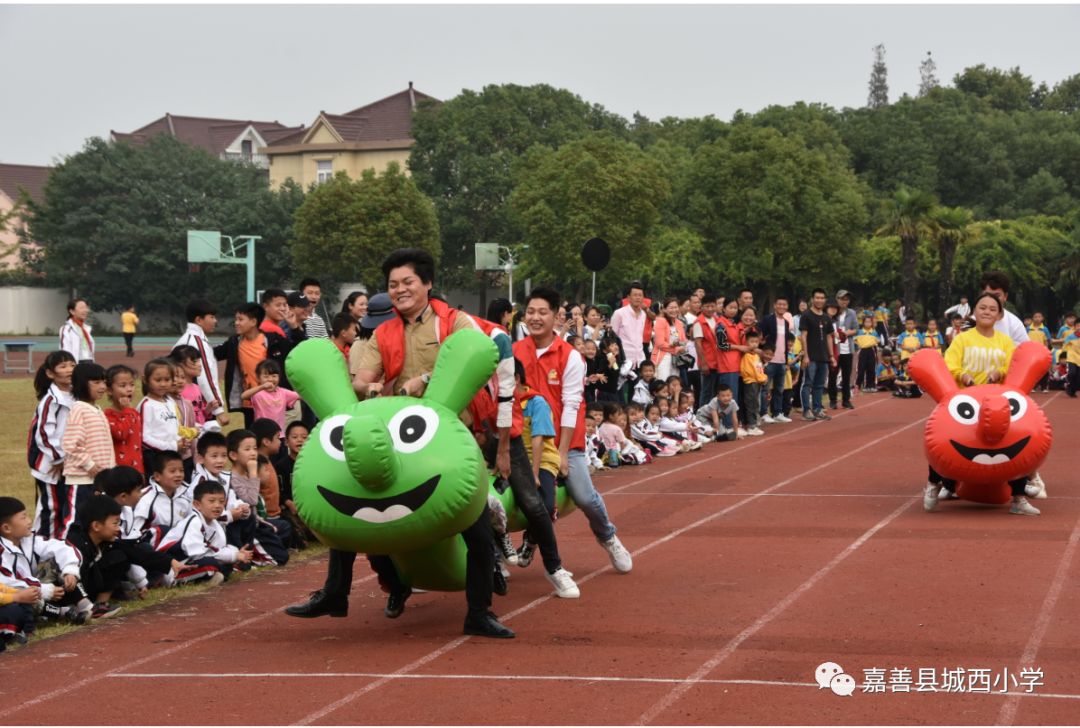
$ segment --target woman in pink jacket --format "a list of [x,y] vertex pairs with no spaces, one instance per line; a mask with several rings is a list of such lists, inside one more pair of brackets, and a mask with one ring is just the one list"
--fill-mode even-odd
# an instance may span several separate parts
[[673,362],[674,356],[685,353],[687,341],[685,325],[680,315],[679,300],[675,297],[669,297],[665,299],[661,314],[654,322],[653,343],[651,358],[656,368],[656,376],[660,381],[664,381],[673,374],[678,374],[678,369]]

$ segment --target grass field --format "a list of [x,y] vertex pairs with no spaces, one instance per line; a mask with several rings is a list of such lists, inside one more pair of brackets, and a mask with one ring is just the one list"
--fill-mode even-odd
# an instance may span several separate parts
[[31,378],[0,380],[0,409],[5,415],[0,421],[0,494],[17,497],[25,503],[29,510],[33,508],[35,501],[34,485],[26,459],[26,446],[28,429],[37,403],[35,397]]

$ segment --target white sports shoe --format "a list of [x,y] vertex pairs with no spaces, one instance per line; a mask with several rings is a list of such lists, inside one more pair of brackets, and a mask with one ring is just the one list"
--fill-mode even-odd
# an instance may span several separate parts
[[765,414],[761,419],[762,424],[774,424],[779,421],[769,414]]
[[765,434],[763,430],[758,427],[754,427],[746,430],[746,435],[751,436],[761,436]]
[[554,588],[556,596],[561,598],[574,599],[580,597],[580,590],[572,578],[572,574],[563,568],[560,568],[553,573],[545,573],[547,578]]
[[924,496],[923,500],[924,510],[928,512],[932,512],[937,508],[938,502],[938,491],[940,487],[939,485],[928,482],[924,488]]
[[1012,500],[1010,508],[1010,513],[1014,514],[1035,516],[1040,515],[1040,511],[1029,503],[1025,497],[1021,496],[1015,496]]
[[747,432],[744,428],[740,427],[737,430],[737,437],[741,438],[747,436]]
[[1025,491],[1028,497],[1039,499],[1043,499],[1047,498],[1046,489],[1045,484],[1038,473],[1034,473],[1025,486]]
[[778,423],[789,423],[793,421],[785,415],[781,413],[774,418],[774,421]]
[[629,573],[632,569],[632,558],[630,553],[621,543],[617,536],[613,536],[605,541],[601,542],[601,546],[608,552],[612,565],[617,572],[622,573]]

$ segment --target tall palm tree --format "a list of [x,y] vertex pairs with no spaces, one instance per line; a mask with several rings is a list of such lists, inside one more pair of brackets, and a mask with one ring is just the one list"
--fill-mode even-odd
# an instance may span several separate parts
[[931,215],[934,230],[932,236],[938,248],[940,273],[939,286],[939,305],[943,311],[951,304],[951,291],[953,267],[957,249],[962,244],[972,239],[974,233],[971,225],[973,218],[971,211],[961,207],[936,207]]
[[898,235],[901,242],[901,272],[903,280],[903,300],[909,311],[916,301],[919,283],[917,268],[917,251],[920,238],[933,235],[934,226],[931,214],[936,204],[935,198],[931,193],[921,190],[914,190],[902,185],[885,204],[886,222],[877,232],[878,235]]

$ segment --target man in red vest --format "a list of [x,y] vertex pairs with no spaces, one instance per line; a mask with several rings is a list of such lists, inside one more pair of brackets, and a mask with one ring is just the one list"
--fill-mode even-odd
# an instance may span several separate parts
[[720,364],[715,329],[717,323],[715,318],[716,308],[716,295],[708,295],[701,301],[700,312],[691,329],[691,336],[694,340],[699,366],[700,385],[696,407],[702,407],[708,404],[714,396],[718,377],[717,370]]
[[559,306],[559,293],[549,288],[536,288],[527,298],[524,320],[530,336],[513,344],[514,355],[524,366],[528,385],[543,396],[552,410],[552,416],[559,428],[560,474],[566,478],[566,487],[576,505],[586,516],[597,540],[607,552],[615,571],[627,574],[633,568],[631,555],[616,536],[616,527],[610,522],[604,502],[591,480],[585,455],[584,398],[584,382],[586,371],[584,360],[574,347],[555,334],[556,312]]
[[[360,357],[353,383],[358,396],[365,398],[384,393],[420,397],[430,379],[441,342],[458,330],[479,327],[470,316],[430,297],[435,267],[431,254],[421,249],[400,249],[391,253],[382,265],[390,297],[397,315],[377,328]],[[491,610],[495,553],[489,510],[485,507],[481,516],[462,533],[467,548],[466,591],[468,611],[464,626],[464,634],[504,638],[514,638],[514,632],[502,625]],[[297,617],[346,616],[355,553],[331,550],[329,574],[323,589],[316,591],[308,602],[290,607],[285,612]],[[369,560],[390,592],[385,611],[386,617],[395,618],[401,614],[412,590],[401,583],[388,556],[370,556]],[[508,428],[511,409],[504,407]],[[509,461],[509,438],[506,457]]]

